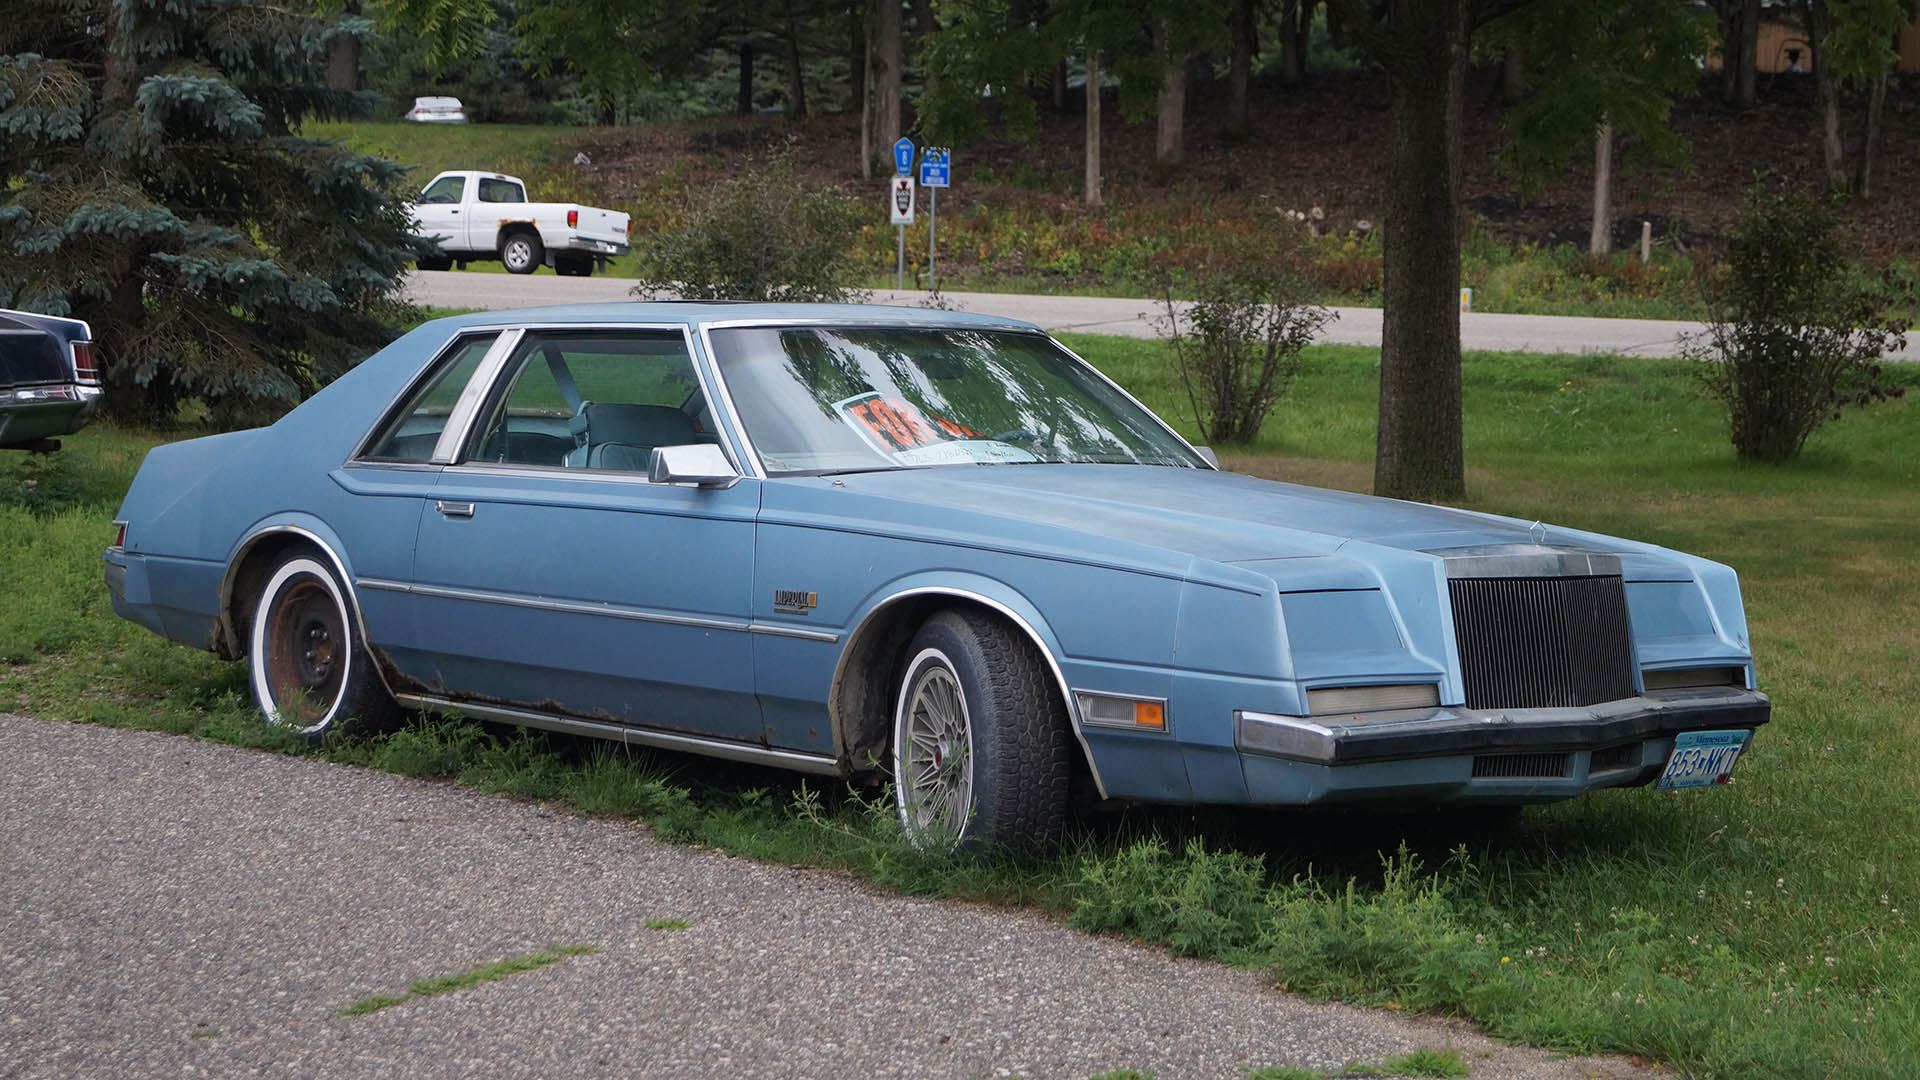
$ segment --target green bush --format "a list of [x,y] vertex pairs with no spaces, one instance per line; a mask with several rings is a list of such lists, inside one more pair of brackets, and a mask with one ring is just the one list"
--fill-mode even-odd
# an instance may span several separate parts
[[1903,387],[1882,382],[1879,360],[1883,352],[1903,346],[1906,320],[1888,317],[1886,294],[1851,266],[1829,201],[1805,188],[1761,184],[1750,187],[1743,200],[1736,238],[1725,276],[1709,286],[1710,327],[1687,347],[1703,384],[1729,411],[1732,441],[1739,459],[1778,463],[1797,457],[1812,431],[1841,415],[1841,408],[1902,395]]
[[1189,286],[1196,300],[1183,308],[1173,300],[1171,282],[1163,287],[1167,315],[1156,323],[1167,337],[1198,428],[1211,443],[1249,444],[1256,439],[1267,416],[1300,369],[1300,353],[1334,315],[1325,308],[1308,303],[1313,288],[1299,270],[1305,251],[1266,237],[1259,245],[1243,241],[1218,248],[1192,276]]
[[766,159],[729,182],[689,192],[680,221],[636,238],[635,251],[640,274],[633,294],[648,297],[664,295],[733,300],[845,301],[865,299],[864,293],[849,286],[864,270],[853,254],[863,211],[846,198],[807,188],[799,178],[790,148]]

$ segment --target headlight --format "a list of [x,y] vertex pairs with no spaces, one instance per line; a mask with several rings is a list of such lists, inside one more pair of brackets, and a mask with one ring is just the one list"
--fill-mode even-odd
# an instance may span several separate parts
[[1438,706],[1439,700],[1436,683],[1316,688],[1306,692],[1307,712],[1312,715],[1325,715],[1359,713]]

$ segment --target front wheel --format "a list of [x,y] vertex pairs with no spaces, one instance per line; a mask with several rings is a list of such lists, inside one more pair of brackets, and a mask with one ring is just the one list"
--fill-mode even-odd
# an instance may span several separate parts
[[1070,779],[1070,738],[1064,706],[1035,647],[1002,623],[979,615],[951,611],[938,614],[921,627],[907,650],[908,662],[900,682],[894,718],[893,763],[897,809],[909,839],[922,849],[1041,851],[1056,845],[1063,833]]
[[300,552],[281,560],[267,576],[254,609],[249,630],[250,687],[265,718],[317,744],[333,732],[370,732],[390,725],[397,712],[361,642],[342,587],[329,567],[312,553]]
[[538,236],[530,233],[520,232],[507,237],[501,247],[501,259],[506,269],[513,274],[531,274],[541,266],[544,256],[544,249]]

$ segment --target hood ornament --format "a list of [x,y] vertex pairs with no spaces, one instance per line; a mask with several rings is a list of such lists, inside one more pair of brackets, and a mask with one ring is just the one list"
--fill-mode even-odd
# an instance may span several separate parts
[[1533,544],[1540,545],[1546,541],[1547,530],[1541,521],[1535,520],[1527,531]]

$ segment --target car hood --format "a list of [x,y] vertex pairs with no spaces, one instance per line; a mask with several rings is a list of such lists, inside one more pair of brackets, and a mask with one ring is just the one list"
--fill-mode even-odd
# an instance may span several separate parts
[[1432,551],[1497,544],[1540,543],[1580,550],[1620,552],[1642,546],[1550,527],[1542,539],[1529,523],[1467,511],[1266,480],[1237,474],[1168,467],[1087,465],[947,466],[943,467],[849,474],[831,478],[851,491],[1039,526],[1054,526],[1125,544],[1138,544],[1226,564],[1328,555],[1356,542],[1412,551]]

